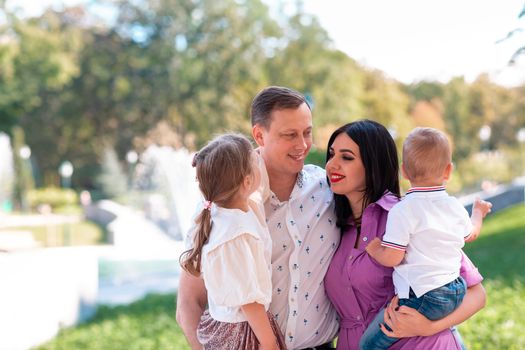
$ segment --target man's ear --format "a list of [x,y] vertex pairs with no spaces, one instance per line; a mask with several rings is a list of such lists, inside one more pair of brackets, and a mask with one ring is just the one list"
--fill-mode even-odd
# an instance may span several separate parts
[[259,146],[264,146],[264,138],[263,136],[264,130],[262,126],[258,124],[257,124],[252,127],[252,136],[254,140],[258,145]]

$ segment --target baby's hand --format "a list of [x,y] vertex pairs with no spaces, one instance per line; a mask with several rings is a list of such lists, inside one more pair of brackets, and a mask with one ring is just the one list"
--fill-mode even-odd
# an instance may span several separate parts
[[476,199],[473,205],[473,211],[478,211],[481,215],[483,219],[487,214],[491,212],[492,204],[489,202],[479,199],[481,198],[476,198]]
[[369,243],[366,247],[365,249],[368,254],[371,254],[372,251],[376,250],[381,247],[381,240],[377,237],[370,241]]

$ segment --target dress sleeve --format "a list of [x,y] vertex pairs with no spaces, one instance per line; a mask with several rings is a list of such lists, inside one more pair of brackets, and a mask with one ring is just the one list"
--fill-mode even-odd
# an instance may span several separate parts
[[450,329],[447,329],[431,336],[425,337],[421,337],[403,338],[397,342],[388,349],[392,350],[411,350],[415,349],[436,350],[462,350],[461,346],[456,339]]
[[477,268],[471,261],[466,254],[462,250],[462,257],[461,261],[460,274],[466,282],[468,287],[470,287],[480,283],[483,279],[482,275],[479,272]]
[[269,264],[265,259],[263,241],[249,234],[243,234],[222,244],[209,252],[206,257],[207,262],[203,270],[203,275],[208,295],[216,305],[228,307],[237,307],[255,302],[265,305],[269,304],[271,300],[271,274]]

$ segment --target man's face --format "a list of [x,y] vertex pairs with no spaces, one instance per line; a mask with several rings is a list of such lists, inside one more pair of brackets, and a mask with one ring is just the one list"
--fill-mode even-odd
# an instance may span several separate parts
[[255,125],[252,130],[254,139],[261,148],[261,154],[265,162],[269,175],[280,174],[287,176],[296,176],[302,169],[306,157],[312,145],[312,116],[309,107],[304,103],[296,109],[289,109],[277,110],[272,112],[272,119],[268,130],[259,125]]

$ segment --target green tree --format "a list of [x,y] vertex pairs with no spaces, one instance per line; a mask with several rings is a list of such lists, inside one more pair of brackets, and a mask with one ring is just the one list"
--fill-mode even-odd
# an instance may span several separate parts
[[239,130],[248,128],[247,115],[249,104],[253,95],[261,85],[263,75],[262,64],[265,59],[264,44],[268,37],[278,34],[278,26],[269,18],[267,7],[258,0],[249,0],[242,2],[231,0],[217,2],[209,0],[191,1],[187,0],[174,2],[165,0],[153,3],[145,2],[119,2],[120,17],[116,29],[120,34],[140,43],[154,77],[150,82],[153,90],[151,101],[163,110],[163,117],[171,122],[184,140],[188,134],[194,133],[200,143],[210,138],[214,132],[227,129]]
[[445,125],[447,129],[448,134],[452,136],[454,149],[453,159],[456,161],[467,158],[473,151],[478,151],[480,143],[478,136],[478,132],[483,124],[483,120],[478,120],[471,117],[469,94],[469,87],[463,77],[454,78],[445,85],[444,96],[443,95]]

